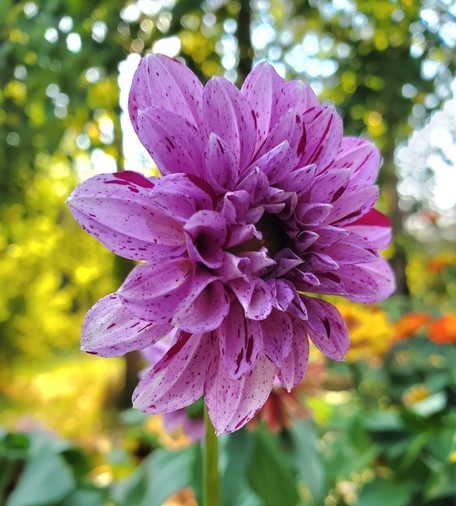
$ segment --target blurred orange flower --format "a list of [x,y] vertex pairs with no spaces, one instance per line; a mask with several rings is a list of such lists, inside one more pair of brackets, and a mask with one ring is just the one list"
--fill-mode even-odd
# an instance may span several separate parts
[[438,319],[433,321],[430,325],[429,330],[429,339],[436,344],[445,344],[456,343],[456,313],[452,313],[444,316]]
[[404,315],[398,320],[394,324],[394,338],[398,341],[406,339],[416,334],[422,327],[428,323],[431,319],[430,315],[426,313],[415,313],[411,312]]
[[428,262],[427,266],[430,272],[434,274],[438,274],[448,266],[456,265],[456,253],[450,252],[444,252],[439,254],[434,257]]

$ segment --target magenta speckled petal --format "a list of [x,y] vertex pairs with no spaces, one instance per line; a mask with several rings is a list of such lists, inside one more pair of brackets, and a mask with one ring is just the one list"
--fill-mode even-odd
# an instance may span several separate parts
[[204,139],[196,127],[177,113],[160,107],[153,107],[139,112],[139,130],[138,135],[141,141],[152,157],[160,171],[164,175],[174,173],[183,173],[198,176],[203,176],[204,158],[203,160]]
[[121,356],[128,352],[145,348],[152,345],[169,333],[173,327],[169,324],[154,324],[138,319],[125,308],[117,294],[111,294],[98,301],[88,312],[83,322],[81,336],[81,349],[89,353],[106,357],[112,357]]
[[213,132],[219,136],[230,148],[240,166],[245,166],[250,160],[254,151],[256,140],[256,134],[254,117],[251,105],[234,85],[225,79],[218,77],[214,77],[209,81],[204,90],[203,95],[203,114],[204,120],[208,134]]
[[240,304],[234,302],[231,306],[230,310],[225,320],[221,325],[218,332],[220,345],[221,360],[228,374],[232,378],[240,378],[248,372],[254,367],[256,360],[263,347],[261,326],[257,321],[246,319],[244,313]]
[[251,420],[263,405],[268,397],[273,385],[275,374],[275,367],[266,357],[260,356],[257,360],[254,368],[239,379],[231,379],[222,363],[214,360],[208,373],[204,393],[209,415],[212,421],[217,434],[234,432]]
[[338,310],[332,305],[325,301],[313,298],[302,296],[303,300],[306,306],[308,313],[308,321],[304,324],[312,341],[319,350],[333,360],[343,360],[349,347],[349,340],[348,331],[344,321]]
[[309,86],[299,81],[285,82],[268,63],[260,63],[249,75],[240,91],[224,77],[213,77],[204,88],[191,71],[178,62],[161,55],[148,55],[142,60],[133,80],[129,108],[133,126],[163,175],[154,179],[130,172],[99,175],[81,184],[69,198],[71,210],[81,225],[116,254],[145,262],[135,267],[117,293],[102,300],[88,314],[83,327],[83,348],[107,357],[146,347],[152,352],[166,353],[141,380],[134,397],[134,406],[148,413],[170,412],[184,408],[204,394],[209,413],[218,434],[236,431],[251,419],[266,401],[276,377],[288,391],[297,385],[306,372],[310,342],[330,358],[343,361],[349,342],[346,325],[335,307],[319,297],[337,295],[356,302],[373,303],[388,297],[394,289],[394,273],[378,251],[389,244],[392,229],[386,217],[373,208],[378,197],[377,178],[380,161],[379,151],[366,139],[343,136],[342,121],[334,107],[321,105]]
[[183,64],[164,55],[163,54],[148,55],[142,59],[136,72],[133,80],[129,96],[129,111],[131,120],[136,132],[140,130],[141,122],[138,117],[140,111],[158,106],[178,113],[187,120],[196,125],[199,123],[199,113],[202,97],[203,87],[196,76]]
[[292,319],[293,329],[293,339],[290,353],[288,355],[282,362],[278,370],[278,377],[283,387],[290,392],[303,378],[307,368],[309,357],[309,344],[307,335],[307,331],[303,322],[297,319]]
[[154,185],[151,181],[137,173],[125,171],[119,173],[98,175],[87,180],[78,186],[69,197],[68,201],[73,215],[83,228],[107,247],[117,254],[126,258],[137,260],[151,260],[176,256],[183,252],[185,248],[185,244],[181,225],[163,213],[161,209],[155,205],[151,197]]
[[150,414],[157,413],[171,412],[189,405],[197,400],[202,396],[207,373],[211,358],[210,350],[213,339],[211,334],[195,334],[181,333],[176,342],[163,357],[140,381],[133,394],[133,407]]

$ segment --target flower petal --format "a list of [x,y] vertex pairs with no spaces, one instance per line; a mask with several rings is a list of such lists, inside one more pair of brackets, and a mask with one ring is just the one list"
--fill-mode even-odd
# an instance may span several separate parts
[[277,122],[293,105],[291,95],[287,83],[278,75],[273,66],[266,63],[259,63],[248,75],[242,87],[241,92],[247,99],[251,105],[255,114],[255,124],[257,132],[257,148],[261,145]]
[[323,300],[302,296],[302,299],[306,306],[308,313],[308,319],[304,324],[311,339],[314,344],[320,351],[331,359],[339,361],[343,360],[349,347],[349,339],[347,327],[342,317],[337,309],[331,304]]
[[239,166],[237,165],[235,157],[231,151],[230,147],[219,136],[212,132],[209,137],[205,151],[206,171],[206,179],[212,187],[214,187],[218,192],[223,193],[234,188],[239,180]]
[[391,241],[392,235],[391,225],[387,217],[380,212],[374,209],[372,209],[361,218],[355,222],[350,224],[345,228],[349,231],[367,239],[372,245],[374,247],[378,249],[383,249],[387,248]]
[[323,170],[332,163],[338,151],[343,132],[342,120],[333,107],[323,106],[319,106],[309,110],[303,115],[303,119],[307,134],[305,148],[300,162],[300,166],[311,164],[317,164],[319,171]]
[[149,414],[171,412],[185,407],[194,402],[202,396],[205,382],[212,355],[209,351],[214,347],[212,333],[200,335],[181,332],[176,342],[164,356],[140,381],[133,394],[133,407]]
[[193,264],[188,260],[164,262],[152,265],[147,263],[136,266],[131,272],[121,287],[118,292],[127,309],[138,317],[156,322],[169,322],[182,300],[193,288]]
[[130,116],[134,129],[138,133],[140,129],[140,123],[139,112],[146,109],[159,106],[172,111],[178,111],[180,115],[195,125],[199,124],[199,113],[203,89],[202,85],[192,71],[178,61],[161,54],[150,54],[142,58],[133,79],[129,97],[129,108]]
[[186,249],[181,225],[174,220],[164,214],[160,208],[154,204],[151,194],[154,185],[145,177],[137,173],[125,171],[112,174],[103,174],[95,176],[83,182],[73,191],[68,200],[73,215],[80,225],[110,250],[123,257],[136,260],[170,258],[180,255]]
[[205,398],[209,415],[217,434],[230,433],[240,428],[253,418],[266,401],[272,389],[276,368],[265,356],[259,356],[254,368],[240,379],[231,379],[221,361],[214,361],[211,365],[205,386]]
[[229,312],[218,331],[220,347],[221,359],[228,375],[232,378],[240,378],[252,369],[263,346],[262,333],[260,324],[254,320],[247,319],[239,303],[233,301]]
[[278,371],[278,377],[285,389],[289,392],[302,380],[307,368],[309,356],[309,346],[306,328],[304,323],[300,320],[294,318],[292,319],[293,331],[293,339],[290,352],[286,358],[282,362],[279,370]]
[[219,136],[230,148],[236,159],[241,169],[247,166],[252,157],[256,141],[256,134],[253,111],[247,100],[233,84],[223,77],[214,77],[207,84],[203,93],[203,116],[208,136],[213,132]]
[[155,343],[166,335],[172,330],[172,326],[168,324],[161,325],[141,320],[130,313],[123,305],[118,295],[114,293],[99,300],[88,312],[83,322],[81,336],[81,349],[89,353],[106,357],[114,357],[121,356],[128,352],[145,348]]
[[348,188],[338,200],[334,202],[333,209],[327,220],[327,223],[336,224],[339,228],[358,220],[371,210],[377,200],[379,192],[378,187],[369,185],[350,188]]
[[214,269],[222,266],[224,258],[224,252],[222,248],[225,244],[228,231],[226,220],[221,214],[215,211],[203,210],[195,213],[187,222],[184,227],[184,232],[186,237],[187,249],[191,260],[202,263],[209,268]]
[[176,313],[173,319],[173,324],[180,329],[185,331],[198,333],[212,331],[220,326],[228,313],[230,305],[228,295],[223,284],[219,281],[214,281],[206,286],[194,300]]
[[378,175],[380,160],[380,153],[374,144],[366,139],[355,137],[343,137],[341,143],[339,153],[331,165],[329,169],[350,169],[351,173],[350,182],[350,187],[372,184],[374,183]]
[[261,327],[263,334],[264,351],[266,355],[271,361],[277,365],[281,364],[285,357],[286,357],[290,354],[293,337],[293,328],[290,317],[285,313],[274,309],[268,318],[261,321]]
[[294,103],[294,107],[297,113],[301,116],[307,111],[316,107],[320,104],[317,97],[309,85],[300,80],[291,80],[288,84],[291,96]]
[[138,136],[144,146],[151,155],[158,168],[163,175],[174,173],[184,173],[204,177],[204,141],[198,129],[191,123],[175,112],[161,107],[152,107],[139,112],[139,127]]
[[380,257],[377,261],[367,264],[358,266],[363,270],[373,276],[377,285],[377,290],[374,299],[370,302],[379,302],[390,296],[396,290],[395,276],[393,271],[388,263],[384,258]]

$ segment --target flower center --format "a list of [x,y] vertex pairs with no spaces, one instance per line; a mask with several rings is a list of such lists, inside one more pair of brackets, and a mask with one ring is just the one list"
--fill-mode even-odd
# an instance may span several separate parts
[[267,248],[269,257],[273,258],[278,252],[289,245],[289,239],[284,229],[284,223],[273,214],[265,213],[256,225],[256,227],[262,234],[262,239],[258,239],[254,238],[241,244],[229,249],[229,252],[236,254],[247,251],[258,251],[263,247]]

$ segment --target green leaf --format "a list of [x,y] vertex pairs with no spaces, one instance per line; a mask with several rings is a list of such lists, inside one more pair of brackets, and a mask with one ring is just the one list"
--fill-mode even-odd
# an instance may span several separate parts
[[362,489],[354,506],[408,506],[410,503],[412,492],[408,483],[398,483],[393,481],[380,478],[376,478],[375,480],[368,484]]
[[197,450],[196,446],[192,446],[184,450],[177,452],[172,452],[162,449],[156,450],[143,464],[145,467],[148,487],[142,502],[138,503],[138,506],[161,506],[166,499],[173,494],[192,484],[195,463],[197,456]]
[[92,490],[78,490],[71,494],[62,504],[62,506],[99,506],[104,505],[106,501],[107,491],[94,489]]
[[62,500],[75,488],[75,481],[70,469],[63,458],[48,447],[44,447],[38,454],[32,456],[28,462],[22,474],[16,487],[13,491],[5,505],[7,506],[39,506],[53,504]]
[[321,456],[316,449],[317,436],[314,425],[309,419],[302,421],[296,421],[291,428],[291,433],[293,441],[293,450],[295,454],[295,460],[300,479],[307,485],[314,500],[318,502],[322,502],[326,496],[326,477],[325,468]]
[[254,436],[247,429],[240,430],[220,439],[220,445],[221,453],[226,461],[226,465],[222,473],[223,477],[222,482],[221,497],[223,506],[231,506],[239,504],[239,499],[242,492],[247,486],[245,479],[245,473],[247,465],[249,461],[252,449]]
[[112,495],[115,502],[118,506],[122,506],[137,505],[141,504],[147,490],[146,472],[144,465],[141,465],[133,474],[115,484],[112,491]]
[[299,498],[295,478],[291,461],[288,457],[286,452],[280,446],[277,437],[266,431],[259,429],[256,434],[253,444],[250,461],[247,468],[247,477],[249,484],[262,501],[262,506],[293,506],[299,503]]

